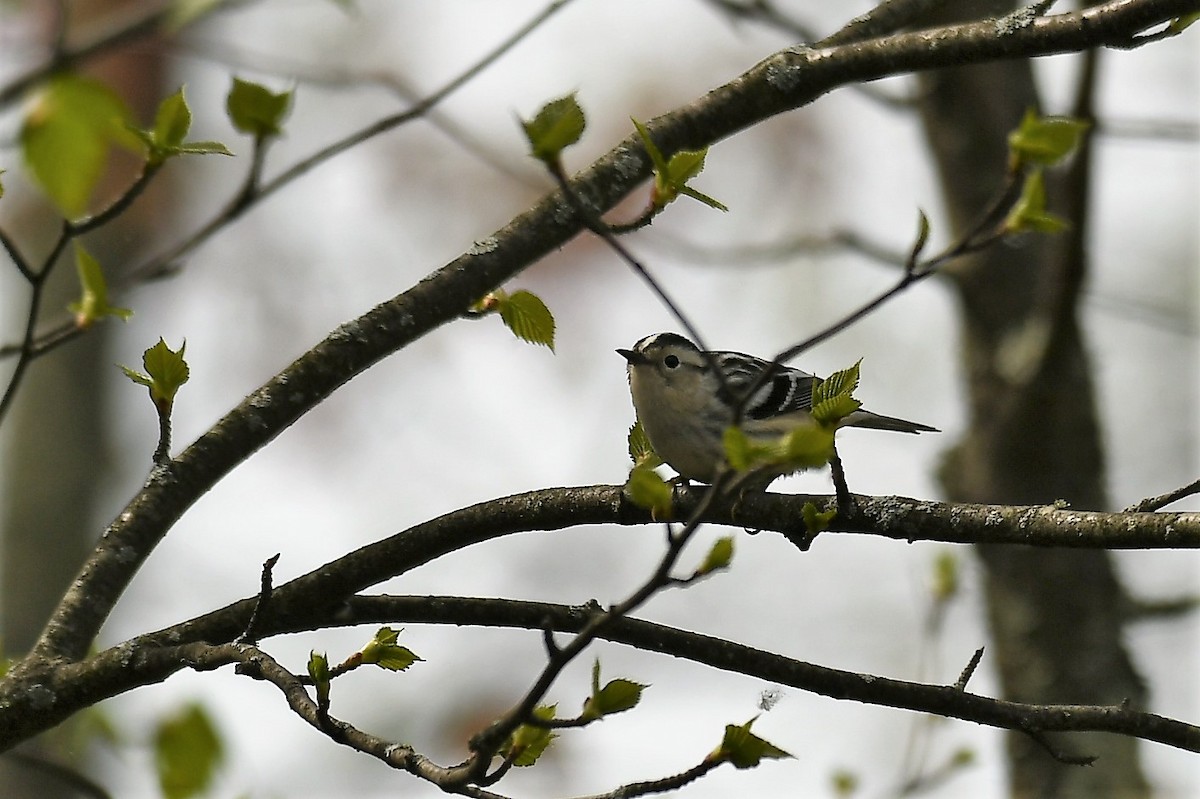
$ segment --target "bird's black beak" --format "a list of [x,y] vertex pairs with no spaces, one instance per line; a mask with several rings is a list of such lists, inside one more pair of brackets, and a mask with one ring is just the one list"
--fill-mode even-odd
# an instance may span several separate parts
[[637,351],[625,349],[617,349],[616,352],[626,359],[629,364],[634,365],[638,365],[645,364],[649,362],[646,356],[642,353]]

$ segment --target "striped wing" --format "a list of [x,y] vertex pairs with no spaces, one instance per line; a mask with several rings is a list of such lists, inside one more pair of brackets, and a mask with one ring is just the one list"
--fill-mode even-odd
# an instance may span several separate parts
[[[818,380],[814,375],[799,370],[776,365],[772,371],[771,376],[756,389],[753,396],[745,407],[746,418],[762,420],[796,412],[811,410],[813,389]],[[753,385],[758,382],[762,373],[770,366],[770,362],[740,353],[732,352],[714,353],[726,379],[724,390],[726,400],[731,403],[740,400]]]

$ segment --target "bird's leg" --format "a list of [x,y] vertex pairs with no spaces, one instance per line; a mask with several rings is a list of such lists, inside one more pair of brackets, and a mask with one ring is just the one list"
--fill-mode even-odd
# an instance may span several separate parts
[[831,475],[835,490],[839,515],[844,516],[848,515],[853,506],[853,499],[848,488],[842,463],[836,451],[835,445],[829,462],[831,469]]

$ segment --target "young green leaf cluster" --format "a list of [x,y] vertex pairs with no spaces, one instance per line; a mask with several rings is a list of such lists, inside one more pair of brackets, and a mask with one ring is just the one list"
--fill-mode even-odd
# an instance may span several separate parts
[[746,769],[756,767],[765,759],[777,759],[792,758],[792,755],[751,732],[750,728],[757,719],[756,717],[741,725],[727,725],[721,743],[707,758],[710,762],[729,762],[737,769]]
[[135,383],[149,388],[151,399],[160,411],[169,414],[178,390],[190,378],[190,370],[184,357],[186,342],[176,351],[171,350],[161,337],[156,344],[144,351],[143,358],[144,372],[139,372],[126,366],[120,367],[127,377]]
[[75,248],[76,265],[82,292],[81,299],[69,304],[68,308],[74,314],[77,327],[86,328],[107,316],[115,316],[126,322],[132,315],[132,310],[108,305],[107,285],[99,262],[85,250],[83,246],[76,241]]
[[647,127],[636,119],[632,119],[636,130],[654,166],[655,181],[651,199],[652,208],[657,212],[682,195],[690,197],[712,208],[725,212],[729,210],[724,204],[688,185],[688,181],[700,174],[704,167],[708,148],[697,150],[684,150],[676,152],[668,159],[655,144]]
[[190,378],[190,369],[184,357],[186,342],[182,344],[178,351],[172,351],[161,337],[157,343],[143,352],[144,372],[139,372],[126,366],[120,366],[125,375],[133,382],[147,387],[158,416],[159,426],[159,441],[153,456],[154,463],[163,464],[168,461],[171,437],[171,416],[175,396],[180,388]]
[[158,165],[170,158],[190,154],[208,154],[233,155],[222,143],[213,141],[184,141],[192,125],[192,114],[181,88],[165,99],[158,105],[153,126],[148,129],[131,128],[145,146],[149,165]]
[[1059,233],[1067,227],[1066,220],[1048,211],[1043,172],[1045,168],[1058,164],[1076,150],[1090,126],[1087,122],[1067,117],[1053,116],[1042,117],[1030,108],[1026,113],[1019,126],[1009,134],[1009,168],[1012,173],[1026,173],[1022,191],[1004,221],[1004,231],[1011,233],[1037,232],[1042,233]]
[[468,316],[482,316],[494,313],[498,314],[504,324],[516,337],[533,344],[545,346],[553,352],[556,326],[552,312],[536,294],[524,289],[510,293],[497,289],[472,305]]

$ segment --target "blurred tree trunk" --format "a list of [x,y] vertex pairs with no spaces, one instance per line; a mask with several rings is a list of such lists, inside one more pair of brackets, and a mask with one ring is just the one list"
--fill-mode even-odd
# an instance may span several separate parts
[[[1104,462],[1089,362],[1078,317],[1079,290],[1086,271],[1083,238],[1086,233],[1088,152],[1078,153],[1069,179],[1049,186],[1051,209],[1070,218],[1072,230],[1059,236],[1031,236],[1013,246],[995,247],[948,273],[961,307],[965,366],[970,400],[969,430],[947,461],[943,482],[950,499],[972,502],[1042,504],[1063,500],[1080,509],[1106,509]],[[993,642],[990,654],[996,664],[1006,698],[1029,702],[1143,703],[1145,690],[1122,644],[1122,589],[1106,552],[978,546],[982,563]],[[1001,184],[1006,162],[1006,136],[1028,108],[1040,108],[1029,61],[1011,61],[925,73],[921,81],[921,114],[938,167],[949,215],[957,232],[969,225]],[[1139,797],[1149,795],[1133,739],[1084,733],[1039,741],[1015,731],[1007,736],[1012,797]],[[1013,4],[974,2],[948,4],[946,20],[1006,13]],[[1046,747],[1067,755],[1095,755],[1100,758],[1089,768],[1057,762]],[[1090,85],[1090,67],[1082,83]]]
[[[106,430],[106,383],[116,372],[108,343],[114,322],[97,325],[88,335],[33,363],[4,426],[3,476],[6,501],[0,515],[0,607],[4,653],[11,655],[28,651],[99,534],[97,503],[112,461]],[[118,91],[141,121],[152,120],[156,99],[162,95],[162,50],[151,40],[142,48],[129,48],[91,64],[86,71]],[[164,212],[163,184],[157,186],[114,223],[85,239],[88,250],[104,264],[110,283]],[[51,799],[80,796],[62,777],[23,763],[0,758],[0,796]],[[56,10],[70,14],[70,36],[131,3],[126,0],[91,0],[69,4],[32,4],[29,12],[41,14],[48,42],[54,34]],[[67,303],[80,295],[71,249],[66,250],[49,282],[42,308],[43,328],[65,317]],[[59,229],[43,208],[26,207],[20,211],[26,218],[15,227],[27,257],[38,263]],[[59,730],[54,742],[39,741],[20,750],[25,754],[78,766],[84,751],[75,751],[70,730]],[[116,153],[116,162],[96,192],[97,203],[104,204],[129,185],[135,165],[126,154]],[[23,324],[26,296],[9,297],[7,310]]]

